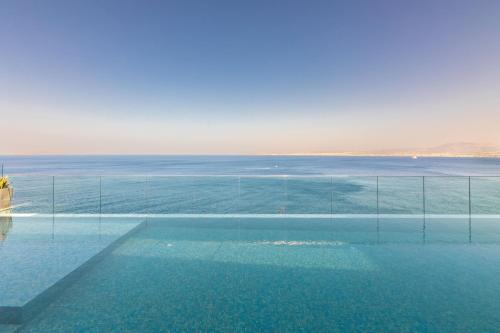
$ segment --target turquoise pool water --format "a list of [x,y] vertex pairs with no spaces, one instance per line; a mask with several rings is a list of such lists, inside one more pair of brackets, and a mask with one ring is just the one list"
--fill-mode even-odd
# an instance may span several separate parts
[[0,224],[11,223],[11,230],[6,230],[5,239],[0,241],[0,275],[2,279],[0,286],[0,306],[21,306],[81,265],[94,255],[138,225],[140,222],[126,221],[110,221],[110,218],[100,222],[98,218],[76,218],[53,221],[48,218],[14,218],[9,221],[4,217],[0,217]]
[[148,219],[147,226],[132,235],[77,280],[36,317],[20,328],[20,332],[251,332],[259,331],[302,332],[499,332],[500,324],[500,219],[474,219],[470,230],[468,219],[427,219],[424,226],[421,218],[356,219],[272,218],[221,219],[198,218]]
[[130,219],[126,221],[112,218],[87,217],[69,218],[17,217],[0,215],[0,332],[4,332],[6,325],[16,325],[26,322],[38,314],[42,309],[53,301],[67,286],[72,284],[96,262],[110,252],[132,233],[145,225],[142,221]]

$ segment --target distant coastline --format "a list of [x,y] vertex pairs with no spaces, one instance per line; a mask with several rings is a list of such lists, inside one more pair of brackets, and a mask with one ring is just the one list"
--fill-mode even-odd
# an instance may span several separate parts
[[494,144],[485,144],[462,142],[460,143],[450,143],[430,148],[417,148],[395,149],[389,149],[374,151],[354,151],[332,152],[307,153],[285,154],[275,154],[278,155],[303,156],[327,156],[350,157],[412,157],[416,158],[423,157],[435,157],[458,158],[500,158],[500,147]]
[[345,152],[341,153],[303,153],[265,154],[263,155],[276,156],[310,156],[333,157],[407,157],[414,158],[412,157],[423,158],[430,157],[453,158],[500,158],[500,152],[494,153],[465,153],[461,154],[451,153],[366,153]]
[[88,153],[70,153],[66,154],[58,153],[47,153],[42,154],[38,153],[28,154],[0,153],[0,157],[65,157],[63,156],[72,157],[114,157],[127,156],[131,157],[136,156],[140,157],[155,156],[161,157],[162,156],[168,157],[183,156],[205,156],[209,157],[224,156],[241,156],[256,157],[260,156],[295,157],[377,157],[392,157],[427,158],[431,157],[446,158],[500,158],[500,152],[494,153],[465,153],[461,154],[451,153],[380,153],[344,152],[321,153],[321,152],[300,152],[296,153],[257,153],[253,154],[245,153],[188,153],[184,154],[178,153],[100,153],[96,154]]
[[259,152],[257,153],[163,153],[152,152],[134,153],[100,153],[96,154],[88,153],[68,153],[70,154],[56,153],[12,154],[0,152],[0,156],[23,156],[27,157],[32,156],[295,156],[340,157],[399,157],[422,158],[428,157],[451,158],[500,158],[500,146],[493,144],[463,143],[451,143],[429,148],[412,148],[384,149],[368,151],[357,150],[345,151],[328,151],[280,153]]

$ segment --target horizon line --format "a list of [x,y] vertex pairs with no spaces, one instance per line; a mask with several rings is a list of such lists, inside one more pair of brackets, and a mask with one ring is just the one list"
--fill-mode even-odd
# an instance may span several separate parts
[[257,153],[253,154],[249,153],[5,153],[0,153],[0,156],[10,157],[37,156],[250,156],[262,156],[297,157],[394,157],[427,158],[500,158],[500,152],[490,153],[413,153],[410,152],[406,153]]

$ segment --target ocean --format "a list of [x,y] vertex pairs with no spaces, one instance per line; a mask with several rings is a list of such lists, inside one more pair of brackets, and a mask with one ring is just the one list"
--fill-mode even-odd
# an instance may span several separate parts
[[111,155],[89,156],[68,155],[48,156],[0,156],[0,162],[4,164],[6,173],[10,175],[78,175],[82,176],[97,175],[251,175],[324,175],[347,176],[452,176],[495,176],[500,175],[500,158],[451,158],[423,157],[416,159],[408,157],[340,157],[296,156],[218,156],[160,155],[154,156],[132,155]]
[[448,158],[360,157],[219,156],[8,156],[1,158],[5,166],[4,172],[8,175],[15,193],[13,203],[15,213],[64,214],[288,214],[448,214],[464,215],[500,213],[500,176],[500,159]]

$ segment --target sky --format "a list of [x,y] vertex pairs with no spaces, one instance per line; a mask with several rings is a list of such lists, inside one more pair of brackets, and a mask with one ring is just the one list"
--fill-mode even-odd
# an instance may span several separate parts
[[2,127],[0,154],[278,154],[348,152],[370,152],[431,147],[460,142],[500,146],[500,0],[420,0],[279,1],[271,0],[234,1],[44,0],[0,0],[0,116]]

